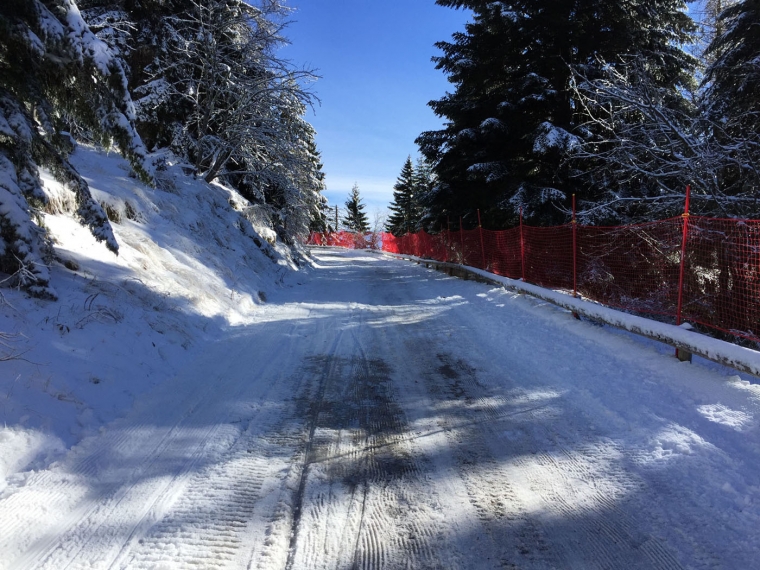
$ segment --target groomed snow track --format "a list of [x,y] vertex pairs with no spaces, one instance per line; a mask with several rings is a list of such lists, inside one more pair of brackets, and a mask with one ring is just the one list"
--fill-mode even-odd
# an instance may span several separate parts
[[0,569],[227,568],[235,569],[544,568],[606,569],[751,568],[758,563],[757,527],[760,522],[760,454],[757,443],[760,389],[718,368],[680,363],[651,343],[573,319],[569,313],[525,297],[368,253],[322,249],[315,252],[317,267],[309,283],[272,295],[257,324],[234,332],[188,361],[187,370],[158,388],[127,415],[70,451],[63,460],[9,488],[0,499]]

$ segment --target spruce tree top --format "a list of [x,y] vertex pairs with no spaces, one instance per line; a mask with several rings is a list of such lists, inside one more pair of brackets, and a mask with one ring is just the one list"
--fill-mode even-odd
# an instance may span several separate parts
[[395,235],[400,236],[414,231],[417,221],[417,206],[415,198],[415,171],[410,157],[407,157],[400,174],[394,187],[393,201],[389,207],[391,213],[386,223],[386,229]]
[[346,210],[346,215],[343,219],[342,222],[346,229],[353,232],[362,233],[369,231],[369,223],[367,215],[364,211],[365,206],[361,201],[358,185],[355,183],[345,204]]

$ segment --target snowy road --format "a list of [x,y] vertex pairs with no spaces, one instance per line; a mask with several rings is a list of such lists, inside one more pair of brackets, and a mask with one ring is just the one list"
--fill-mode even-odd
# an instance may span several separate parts
[[272,294],[257,324],[233,332],[188,363],[186,370],[141,401],[129,414],[82,443],[46,471],[34,472],[0,499],[0,568],[137,568],[383,569],[388,568],[729,568],[760,568],[760,389],[718,368],[681,363],[653,344],[585,322],[534,300],[368,253],[316,250],[318,267],[307,283]]

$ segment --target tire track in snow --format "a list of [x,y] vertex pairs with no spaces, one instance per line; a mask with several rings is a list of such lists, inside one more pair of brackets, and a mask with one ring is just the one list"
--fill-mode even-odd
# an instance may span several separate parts
[[[392,462],[403,461],[389,468],[388,459],[384,454],[376,452],[368,455],[368,479],[375,482],[374,487],[367,482],[365,497],[374,489],[381,488],[380,500],[369,503],[370,516],[366,516],[368,509],[366,503],[364,509],[367,532],[374,539],[367,542],[367,549],[356,549],[354,557],[354,566],[361,569],[383,568],[391,566],[383,559],[378,559],[376,553],[384,555],[383,536],[388,534],[388,529],[396,528],[394,551],[401,554],[397,567],[427,568],[440,567],[441,561],[437,557],[431,541],[436,532],[430,518],[417,516],[406,507],[416,503],[421,510],[423,506],[421,490],[423,469],[417,455],[409,444],[410,429],[401,409],[396,401],[397,395],[393,387],[390,370],[383,361],[370,359],[358,337],[354,336],[360,357],[357,376],[364,381],[357,384],[356,399],[360,402],[369,402],[367,411],[370,436],[361,444],[372,450],[388,449]],[[384,396],[379,409],[368,389],[374,378],[383,378],[386,383]],[[395,484],[383,486],[392,472]]]
[[298,487],[293,502],[293,511],[287,562],[285,568],[289,570],[293,569],[294,557],[298,535],[298,528],[301,521],[304,503],[304,495],[310,466],[315,461],[315,436],[319,421],[319,417],[325,402],[325,394],[329,385],[335,381],[336,371],[339,364],[339,360],[336,355],[343,334],[340,330],[335,338],[327,356],[324,360],[324,368],[317,377],[317,383],[316,394],[311,398],[308,413],[308,434],[303,454],[304,460],[300,475]]
[[[644,484],[617,467],[612,479],[616,488],[599,488],[595,482],[595,472],[607,463],[606,458],[621,455],[615,449],[592,443],[573,449],[564,443],[561,433],[572,430],[572,426],[563,426],[560,416],[548,422],[551,412],[541,407],[531,406],[518,416],[522,419],[516,426],[511,420],[517,416],[509,410],[510,400],[489,394],[489,389],[478,381],[476,371],[464,362],[439,353],[439,376],[430,375],[431,392],[457,399],[462,410],[442,418],[470,498],[494,545],[501,545],[502,554],[499,563],[509,568],[638,568],[676,570],[682,566],[660,540],[637,529],[641,526],[626,513],[624,491],[639,488]],[[510,447],[507,464],[502,458],[504,445]],[[548,452],[535,447],[540,442],[551,447]],[[519,426],[520,422],[528,426],[524,432]],[[439,378],[446,380],[442,389]],[[552,521],[563,521],[560,526]]]
[[[584,550],[597,568],[611,568],[615,567],[672,570],[682,569],[681,565],[657,538],[636,530],[637,526],[621,507],[621,498],[612,499],[610,489],[599,489],[595,484],[593,490],[584,494],[582,500],[572,501],[576,492],[574,481],[583,481],[585,492],[593,480],[593,467],[603,465],[606,457],[620,455],[615,449],[594,447],[570,451],[562,446],[551,453],[537,453],[534,463],[542,469],[539,477],[529,464],[525,466],[533,488],[547,504],[548,508],[575,525],[571,536],[580,536],[585,546]],[[619,483],[631,477],[619,470],[615,475],[615,480]]]
[[[240,431],[230,424],[230,418],[241,411],[229,402],[238,402],[251,385],[234,374],[235,363],[250,348],[238,338],[237,352],[230,354],[228,347],[224,359],[208,358],[219,382],[202,382],[200,391],[194,390],[177,405],[164,409],[172,426],[160,429],[161,437],[155,441],[156,430],[149,422],[156,415],[151,406],[139,411],[135,417],[117,421],[103,436],[87,441],[72,451],[64,467],[43,474],[0,505],[0,515],[11,510],[4,529],[11,532],[2,535],[19,541],[21,517],[12,517],[15,501],[27,508],[30,503],[46,503],[65,513],[39,538],[31,537],[22,543],[28,548],[9,568],[44,568],[109,567],[109,561],[124,556],[124,552],[154,522],[162,516],[168,505],[176,498],[201,462],[210,463],[222,452],[218,447],[232,444]],[[288,344],[274,345],[269,367],[273,366]],[[262,398],[269,391],[271,384],[261,392],[260,386],[254,386]],[[172,382],[158,394],[177,389]],[[102,465],[119,465],[118,469],[110,471]],[[63,485],[50,485],[58,478],[63,479]],[[219,370],[219,363],[228,364],[227,368]]]
[[[311,393],[312,388],[301,374],[295,373],[287,380],[273,379],[271,386],[281,385],[271,400],[281,405],[269,405],[252,418],[247,429],[222,460],[197,475],[187,494],[183,495],[168,515],[142,541],[125,568],[155,568],[165,564],[182,567],[253,568],[258,564],[264,568],[283,567],[286,561],[280,555],[286,542],[280,535],[292,516],[292,502],[288,496],[291,492],[294,472],[302,462],[306,443],[304,435],[305,423],[301,414],[291,409],[299,398],[291,398],[291,394]],[[269,367],[287,370],[287,365],[274,354]],[[284,356],[293,356],[290,349]]]
[[278,445],[276,451],[265,441],[267,432],[273,429],[280,410],[269,409],[267,414],[261,413],[254,417],[248,429],[221,461],[194,476],[184,492],[165,516],[140,539],[127,560],[113,566],[121,568],[155,568],[163,564],[184,567],[226,567],[237,559],[241,548],[245,548],[245,531],[255,509],[265,480],[275,476],[271,465],[283,451]]
[[442,566],[428,542],[436,533],[430,526],[430,517],[417,517],[407,509],[418,500],[423,483],[420,478],[421,471],[407,441],[407,426],[402,412],[395,402],[390,370],[382,360],[369,358],[360,343],[358,335],[352,331],[351,339],[346,338],[323,366],[319,404],[312,417],[314,428],[308,463],[304,471],[301,514],[294,528],[288,568],[328,568],[339,567],[363,569],[396,568],[433,568]]
[[[438,423],[444,429],[459,477],[481,524],[483,541],[478,544],[478,567],[529,568],[568,568],[565,560],[552,550],[550,539],[532,517],[513,484],[512,479],[498,455],[494,456],[489,444],[497,438],[498,430],[516,413],[528,413],[521,409],[511,410],[504,398],[492,396],[478,380],[476,370],[462,359],[439,353],[425,368],[434,371],[424,375],[435,408],[439,408]],[[480,542],[481,536],[476,535],[472,539]]]
[[[66,549],[70,558],[77,555],[82,539],[77,533],[95,533],[98,525],[93,519],[106,517],[108,508],[117,506],[166,451],[176,437],[179,426],[191,416],[203,400],[210,392],[210,388],[197,397],[188,407],[179,406],[182,412],[173,427],[152,430],[154,437],[158,431],[161,435],[154,441],[147,442],[144,456],[127,476],[127,481],[120,480],[120,474],[105,480],[101,470],[103,466],[113,462],[114,456],[127,456],[134,453],[134,441],[144,441],[144,424],[120,428],[123,422],[117,421],[103,437],[89,440],[74,449],[62,468],[44,472],[32,477],[25,487],[0,505],[0,515],[10,523],[2,529],[1,535],[31,548],[8,568],[24,568],[41,565],[57,550]],[[30,538],[20,541],[18,535],[33,529],[25,522],[26,516],[14,517],[14,511],[22,511],[28,514],[51,511],[57,516],[47,530],[47,535],[39,539]],[[94,500],[89,498],[92,480],[99,481],[104,488]],[[211,428],[200,437],[204,443],[214,434]],[[62,545],[61,536],[69,537]],[[201,455],[199,451],[193,454],[194,459]]]
[[[72,450],[60,468],[46,471],[33,475],[27,482],[24,488],[0,503],[0,536],[8,539],[5,544],[18,543],[34,547],[8,568],[27,567],[40,557],[40,552],[52,552],[58,545],[58,537],[70,531],[77,522],[95,513],[103,505],[87,500],[88,493],[87,480],[102,476],[99,472],[112,455],[127,455],[131,453],[135,441],[142,438],[143,424],[122,427],[125,422],[117,420],[103,438],[90,438]],[[131,480],[139,478],[161,454],[175,435],[177,427],[191,415],[211,390],[210,386],[200,394],[192,394],[177,406],[180,412],[173,427],[153,431],[162,434],[146,448],[146,454],[131,473]],[[48,536],[40,540],[30,537],[19,540],[18,535],[32,529],[31,519],[39,519],[39,512],[66,513],[66,517],[54,518],[47,531]],[[113,488],[111,494],[121,496],[118,477],[113,477],[111,481],[104,482]],[[0,541],[1,551],[10,553],[11,549]],[[109,491],[104,491],[102,497],[107,498]]]

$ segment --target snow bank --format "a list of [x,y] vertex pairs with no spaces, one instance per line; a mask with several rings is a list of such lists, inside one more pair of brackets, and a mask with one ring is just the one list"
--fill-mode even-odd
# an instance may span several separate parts
[[187,177],[174,165],[161,172],[161,190],[139,183],[127,162],[118,156],[80,146],[71,161],[87,181],[93,196],[106,210],[120,247],[117,257],[75,220],[73,192],[53,179],[49,173],[40,172],[52,205],[43,220],[55,243],[51,280],[59,295],[58,303],[33,299],[16,290],[0,289],[0,332],[8,337],[0,347],[0,358],[12,354],[18,357],[0,364],[0,490],[6,485],[7,474],[45,464],[59,448],[70,447],[127,412],[138,397],[174,375],[193,354],[252,320],[269,292],[282,286],[298,268],[289,249],[276,240],[273,233],[262,237],[244,212],[252,205],[233,190]]

